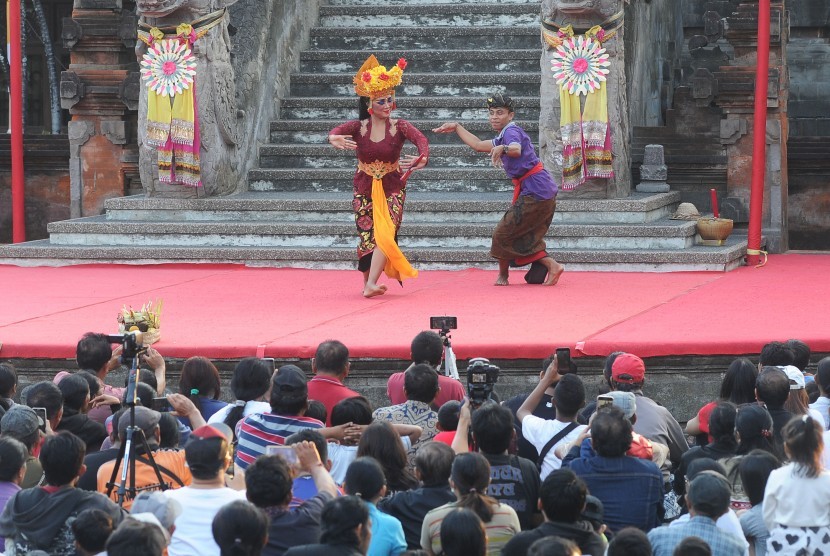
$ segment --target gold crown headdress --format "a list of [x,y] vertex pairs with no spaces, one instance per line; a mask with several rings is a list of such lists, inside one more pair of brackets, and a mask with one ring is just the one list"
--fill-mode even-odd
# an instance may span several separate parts
[[404,58],[399,59],[396,65],[387,71],[386,66],[381,66],[374,55],[370,55],[358,71],[354,78],[355,92],[358,96],[364,96],[373,99],[383,96],[388,92],[393,90],[401,84],[403,72],[407,64]]

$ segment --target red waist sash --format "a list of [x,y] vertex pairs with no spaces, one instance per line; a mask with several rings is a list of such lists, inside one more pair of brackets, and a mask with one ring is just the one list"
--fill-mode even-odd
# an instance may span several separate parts
[[520,177],[512,179],[514,185],[513,204],[517,201],[520,194],[521,186],[522,182],[529,177],[540,172],[544,170],[544,165],[540,160],[537,164],[526,173]]

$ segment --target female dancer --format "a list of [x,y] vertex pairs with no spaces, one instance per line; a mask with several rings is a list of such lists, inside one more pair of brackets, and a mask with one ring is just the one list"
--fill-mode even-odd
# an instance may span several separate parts
[[[396,236],[402,220],[406,191],[406,179],[410,170],[423,168],[427,164],[428,144],[424,135],[408,121],[390,118],[395,107],[395,89],[400,83],[406,63],[402,58],[389,70],[379,64],[372,54],[354,77],[355,93],[360,97],[360,119],[347,122],[333,129],[328,136],[329,143],[338,149],[357,150],[358,168],[354,178],[354,194],[353,207],[359,235],[358,253],[359,261],[358,268],[364,275],[363,295],[368,298],[385,294],[387,287],[377,283],[382,271],[400,282],[405,278],[417,277],[417,271],[413,269],[398,247]],[[405,139],[417,145],[419,156],[400,157]]]
[[487,99],[490,124],[498,136],[491,140],[481,140],[457,122],[447,122],[432,131],[438,133],[457,133],[461,140],[476,151],[489,153],[494,166],[503,168],[515,185],[513,204],[494,230],[490,255],[499,261],[499,273],[495,286],[508,286],[509,266],[533,265],[524,278],[529,283],[555,285],[565,268],[546,253],[544,238],[548,231],[555,211],[558,188],[538,157],[526,132],[512,121],[514,117],[514,103],[510,97],[496,93]]

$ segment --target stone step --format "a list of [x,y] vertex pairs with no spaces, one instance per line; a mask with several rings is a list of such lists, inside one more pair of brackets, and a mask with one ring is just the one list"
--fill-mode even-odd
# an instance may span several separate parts
[[360,27],[364,28],[383,27],[436,26],[483,26],[528,25],[538,24],[540,9],[538,5],[530,4],[507,4],[488,2],[478,2],[474,4],[433,4],[386,5],[380,14],[376,6],[321,6],[319,25],[323,27]]
[[[354,152],[334,149],[327,143],[322,145],[294,144],[270,144],[260,147],[259,158],[259,168],[349,168],[354,170],[356,166],[356,157]],[[448,167],[477,167],[488,168],[492,166],[488,153],[477,153],[464,144],[457,145],[433,144],[430,148],[429,168]],[[417,149],[407,142],[403,150],[403,154],[417,154]],[[433,133],[426,132],[428,139],[432,139]]]
[[[283,119],[270,121],[270,143],[276,144],[287,143],[318,144],[327,144],[329,132],[338,125],[344,123],[345,119],[338,119],[326,120],[320,119],[304,120],[300,119],[288,120]],[[482,139],[496,136],[486,118],[482,115],[473,120],[461,121],[464,127]],[[408,121],[426,134],[430,130],[439,126],[446,120],[440,119],[427,119],[415,118]],[[429,133],[430,144],[458,144],[459,140],[456,134],[435,134]],[[516,121],[530,136],[536,143],[539,127],[538,121],[520,120]],[[354,119],[357,115],[357,102],[354,98],[354,112],[349,119]]]
[[[424,119],[449,120],[469,120],[480,119],[487,120],[487,110],[484,95],[479,96],[435,96],[429,97],[421,96],[397,97],[398,108],[395,112],[395,117],[410,120]],[[288,97],[281,102],[280,117],[284,119],[353,119],[357,117],[357,100],[353,95],[343,97]],[[538,119],[540,112],[539,97],[515,97],[516,109],[523,119]]]
[[[0,246],[0,264],[13,264],[19,266],[50,266],[97,263],[146,264],[160,264],[172,262],[203,263],[240,263],[252,266],[310,268],[315,269],[355,269],[356,265],[354,248],[327,248],[313,249],[291,248],[173,247],[141,246],[129,248],[100,246],[88,247],[54,246],[47,239],[33,242]],[[694,271],[728,271],[742,265],[746,250],[746,237],[733,234],[724,246],[718,247],[697,246],[680,250],[558,250],[554,248],[551,253],[556,259],[566,265],[568,271],[657,272]],[[406,256],[418,270],[450,269],[455,270],[477,267],[495,270],[496,266],[487,249],[418,248],[407,250]],[[514,283],[520,282],[520,272],[515,272]]]
[[[462,4],[478,4],[482,0],[329,0],[328,4],[335,6],[367,6],[384,7],[400,5],[422,5],[422,6]],[[530,4],[539,5],[539,0],[500,0],[500,4]]]
[[407,49],[468,49],[472,44],[483,50],[504,49],[538,49],[541,54],[541,46],[538,23],[531,26],[524,25],[482,26],[447,26],[375,27],[371,28],[353,27],[316,27],[311,30],[311,49],[349,49],[375,52],[380,58],[382,64],[387,65],[396,61],[387,62],[381,51]]
[[[133,247],[145,246],[244,247],[302,247],[311,248],[354,247],[356,243],[356,231],[353,223],[269,223],[196,221],[186,222],[112,222],[101,216],[49,223],[50,244],[64,246],[110,246]],[[695,222],[665,220],[647,225],[623,225],[553,224],[548,235],[549,246],[561,249],[682,249],[694,246]],[[494,223],[460,223],[444,220],[424,223],[405,222],[399,231],[398,241],[403,249],[436,247],[466,249],[489,249]]]
[[[354,219],[351,204],[351,193],[301,192],[278,192],[264,193],[249,192],[226,197],[198,199],[165,199],[136,196],[105,200],[106,220],[126,223],[143,222],[170,222],[175,223],[195,221],[227,222],[310,223],[352,223]],[[680,201],[680,193],[671,192],[659,194],[647,194],[635,193],[627,199],[603,199],[591,200],[562,198],[558,200],[554,223],[586,225],[598,224],[629,225],[660,221],[671,215]],[[410,188],[407,195],[405,223],[451,222],[462,223],[497,223],[510,204],[511,193],[493,193],[431,192]]]
[[300,72],[320,74],[355,72],[370,54],[381,56],[380,63],[385,64],[393,64],[400,58],[405,58],[409,64],[404,82],[409,82],[413,69],[421,72],[430,71],[436,76],[445,73],[454,73],[460,76],[465,72],[489,72],[507,76],[515,72],[534,72],[538,74],[540,66],[540,47],[535,48],[503,50],[489,49],[485,50],[455,49],[451,50],[433,49],[428,50],[418,49],[388,50],[381,53],[359,50],[307,50],[300,53]]
[[[492,73],[471,72],[455,73],[406,73],[403,84],[396,89],[397,93],[401,100],[401,106],[406,103],[402,100],[419,96],[456,97],[467,97],[474,96],[483,99],[494,93],[500,92],[515,97],[537,98],[540,92],[541,78],[537,68],[536,72]],[[294,97],[320,97],[343,96],[354,98],[354,86],[352,81],[357,64],[351,73],[309,73],[295,74],[291,76],[290,94]],[[421,72],[428,70],[430,66],[423,65],[418,68]]]

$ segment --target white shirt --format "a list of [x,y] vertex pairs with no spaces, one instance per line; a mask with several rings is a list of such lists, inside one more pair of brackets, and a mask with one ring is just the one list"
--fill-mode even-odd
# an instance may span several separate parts
[[[252,414],[259,414],[271,412],[271,407],[269,403],[261,401],[247,401],[244,407],[243,414],[243,419]],[[221,423],[225,421],[229,412],[236,407],[234,403],[232,403],[215,412],[208,420],[208,424]]]
[[330,473],[336,484],[342,486],[345,479],[346,472],[349,466],[356,458],[358,446],[346,446],[330,442],[328,444],[328,458],[332,463]]
[[798,472],[799,465],[791,463],[772,471],[766,486],[763,505],[764,522],[770,532],[780,525],[791,527],[830,527],[830,471],[823,470],[817,478],[809,478]]
[[183,510],[175,522],[175,529],[168,550],[169,556],[220,556],[220,549],[214,540],[211,532],[214,517],[223,506],[237,500],[245,500],[245,493],[225,487],[212,489],[199,489],[188,486],[178,489],[165,491],[164,495],[176,500],[181,504]]
[[[541,452],[545,445],[558,433],[571,423],[555,420],[548,420],[528,414],[522,421],[522,436],[536,448],[537,452]],[[586,427],[585,425],[579,425],[553,446],[544,458],[541,470],[541,479],[543,480],[553,471],[561,468],[562,460],[555,453],[557,447],[563,444],[567,445],[576,440]]]
[[809,405],[810,409],[817,411],[822,415],[825,425],[825,430],[827,430],[830,425],[830,398],[821,396],[815,402]]

